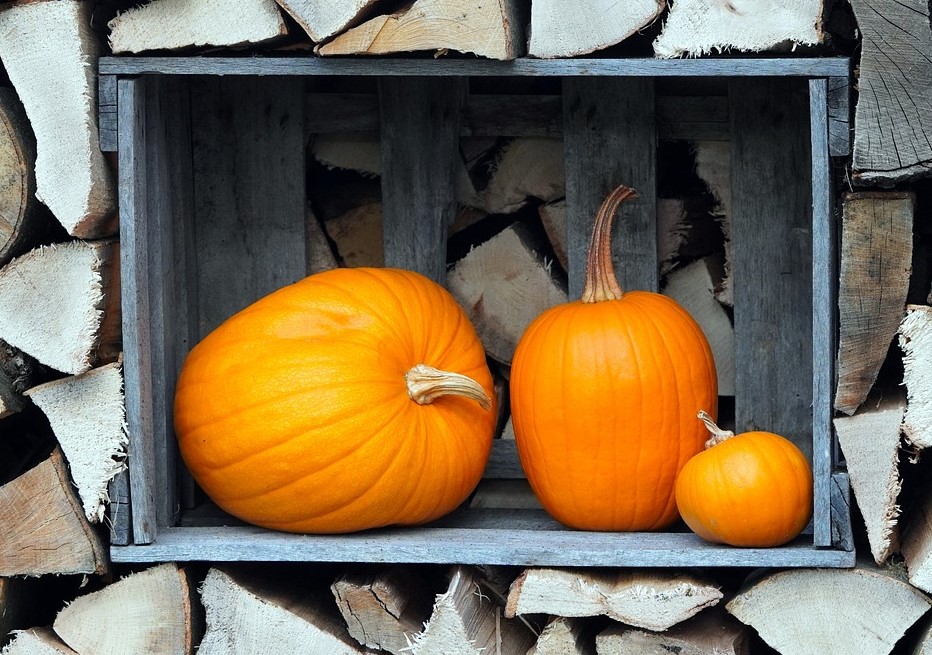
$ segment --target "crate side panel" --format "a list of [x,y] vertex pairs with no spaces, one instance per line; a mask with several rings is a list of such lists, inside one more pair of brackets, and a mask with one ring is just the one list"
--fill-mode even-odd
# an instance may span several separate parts
[[730,93],[733,216],[732,220],[734,307],[736,346],[736,430],[760,429],[776,432],[792,440],[812,461],[812,219],[808,101],[805,85],[793,80],[772,79],[764,80],[731,80]]
[[570,299],[581,297],[585,275],[585,256],[592,227],[601,202],[619,183],[634,188],[640,196],[638,200],[623,204],[615,221],[613,237],[613,257],[617,277],[623,289],[657,291],[659,284],[656,225],[656,152],[657,142],[655,116],[654,81],[648,78],[594,79],[566,78],[563,82],[567,219],[567,250]]
[[303,111],[304,107],[303,81],[295,78],[204,78],[191,88],[193,147],[194,238],[197,255],[197,300],[199,307],[197,335],[203,337],[227,318],[270,292],[305,277],[305,176]]
[[383,238],[386,266],[403,268],[416,271],[441,284],[446,280],[446,248],[447,226],[451,224],[456,214],[455,183],[455,162],[459,160],[459,137],[462,112],[468,87],[466,78],[417,78],[401,77],[380,79],[379,91],[382,179]]

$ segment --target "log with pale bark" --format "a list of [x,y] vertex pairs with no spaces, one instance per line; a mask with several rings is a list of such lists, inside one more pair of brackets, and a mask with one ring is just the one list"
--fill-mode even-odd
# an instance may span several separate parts
[[99,39],[91,29],[91,12],[96,4],[77,0],[39,0],[31,2],[17,2],[0,5],[0,59],[24,106],[36,139],[36,194],[71,235],[82,238],[98,238],[114,234],[117,230],[115,187],[113,176],[100,150],[97,124],[96,79]]
[[23,394],[32,384],[35,367],[34,359],[11,345],[0,339],[0,419],[18,412],[24,408],[25,402]]
[[907,390],[907,409],[903,424],[903,432],[912,445],[918,448],[925,448],[932,445],[932,378],[929,374],[932,369],[932,306],[910,305],[906,309],[906,314],[900,323],[898,342],[903,354],[903,364],[904,368],[903,381]]
[[540,205],[538,209],[538,213],[557,260],[564,270],[568,270],[568,262],[566,248],[566,218],[567,212],[565,198]]
[[687,310],[700,326],[710,345],[714,358],[718,384],[718,396],[735,396],[735,334],[731,321],[723,307],[715,297],[716,280],[721,276],[721,265],[710,258],[704,258],[672,272],[668,277],[662,293],[671,298]]
[[360,20],[362,16],[376,4],[378,0],[342,0],[338,1],[330,0],[276,0],[281,7],[300,25],[315,43],[321,42],[343,31]]
[[36,148],[35,138],[21,103],[12,89],[0,88],[0,266],[34,246],[48,226],[47,215],[35,196],[36,192],[35,172]]
[[198,635],[198,608],[195,603],[193,585],[187,570],[174,564],[162,564],[130,575],[97,591],[78,597],[63,608],[54,620],[53,629],[66,644],[78,653],[110,653],[114,654],[149,653],[163,653],[167,655],[187,655],[192,653]]
[[422,631],[415,636],[411,651],[412,655],[482,655],[489,653],[504,655],[525,655],[534,644],[535,635],[526,624],[519,620],[502,618],[502,607],[497,604],[484,584],[483,578],[476,569],[465,567],[454,567],[447,590],[436,598],[429,620]]
[[365,573],[347,572],[331,585],[331,590],[351,636],[360,644],[368,648],[387,651],[395,655],[403,655],[409,648],[415,635],[421,631],[431,612],[432,598],[428,590],[428,584],[414,567],[397,566],[379,571]]
[[849,415],[853,413],[867,397],[885,360],[891,343],[895,338],[907,297],[912,263],[913,225],[916,197],[912,192],[861,192],[844,194],[838,298],[839,342],[837,360],[837,388],[834,408]]
[[855,415],[835,418],[834,425],[846,463],[852,489],[866,526],[867,536],[875,563],[882,564],[899,548],[899,534],[898,519],[900,512],[898,498],[902,483],[899,473],[899,460],[901,445],[901,426],[906,407],[906,398],[902,394],[895,393],[879,398],[870,398]]
[[932,112],[928,111],[932,103],[932,32],[930,28],[930,8],[926,0],[903,0],[895,2],[880,2],[876,0],[852,0],[851,4],[862,37],[858,81],[859,90],[854,122],[854,142],[852,163],[854,179],[863,183],[888,185],[918,176],[932,174]]
[[57,448],[50,457],[0,488],[0,524],[5,533],[0,542],[0,576],[85,573],[90,574],[101,574],[107,571],[109,564],[104,544],[100,535],[86,519],[80,501],[75,492],[62,454]]
[[861,655],[887,655],[905,632],[927,612],[932,602],[925,594],[894,575],[888,570],[865,565],[850,569],[798,569],[773,573],[756,581],[727,604],[727,610],[739,620],[755,629],[767,644],[784,655],[821,655],[825,653],[857,653]]
[[932,487],[926,482],[916,488],[913,504],[905,518],[901,538],[901,550],[907,566],[909,580],[912,585],[928,593],[932,593]]
[[666,655],[673,653],[680,655],[751,655],[750,630],[726,613],[715,609],[701,612],[695,617],[677,625],[664,632],[657,632],[628,628],[621,625],[614,625],[599,633],[596,638],[597,655],[624,655],[634,653],[641,655]]
[[545,626],[532,649],[528,651],[527,655],[596,655],[595,640],[595,629],[583,619],[563,617],[554,617]]
[[0,270],[0,305],[12,310],[0,312],[0,337],[44,364],[63,373],[76,374],[86,371],[95,363],[117,357],[119,352],[120,326],[117,245],[113,240],[96,242],[75,241],[37,248],[15,259]]
[[548,614],[567,617],[605,616],[632,626],[655,630],[664,630],[693,616],[701,610],[717,604],[723,595],[717,586],[685,573],[630,570],[606,571],[541,568],[531,568],[524,571],[511,586],[505,613],[507,617],[528,614]]
[[69,648],[50,628],[35,628],[17,632],[11,642],[3,651],[3,655],[82,655]]
[[126,447],[128,439],[124,429],[125,417],[121,363],[117,362],[81,374],[56,380],[31,388],[25,393],[45,414],[69,465],[71,475],[81,499],[86,517],[92,522],[102,522],[109,499],[108,488],[109,481],[125,468]]
[[153,0],[147,4],[137,6],[119,14],[107,24],[110,29],[109,42],[113,53],[137,53],[152,50],[172,50],[191,47],[214,46],[236,46],[266,42],[287,34],[287,28],[278,6],[274,0]]
[[626,3],[621,11],[614,0],[596,0],[584,3],[571,3],[564,0],[535,0],[531,5],[530,41],[528,54],[533,57],[544,58],[572,57],[604,49],[619,43],[653,22],[663,11],[666,5],[665,0],[640,0]]
[[823,0],[789,0],[784,2],[736,3],[726,0],[677,0],[673,3],[662,32],[653,43],[655,55],[662,57],[699,56],[714,52],[739,51],[755,52],[767,50],[789,43],[794,44],[813,45],[821,43],[824,37],[822,29]]
[[203,604],[206,610],[206,632],[197,651],[198,655],[227,655],[231,653],[326,653],[330,655],[361,655],[368,652],[351,638],[337,611],[332,598],[327,599],[295,584],[282,585],[279,581],[242,573],[211,568],[200,590]]
[[732,198],[731,189],[731,144],[726,141],[697,141],[693,143],[696,160],[696,173],[703,181],[716,202],[715,213],[721,227],[724,239],[725,257],[723,278],[716,292],[716,296],[723,305],[733,306],[733,290],[731,280],[731,270],[733,258],[733,243],[731,239]]
[[526,205],[530,198],[536,198],[545,202],[550,202],[565,196],[566,186],[564,164],[564,149],[562,139],[528,137],[512,139],[500,152],[488,183],[480,194],[482,208],[490,214],[512,213]]
[[567,300],[566,290],[555,280],[550,263],[543,260],[539,243],[528,228],[519,222],[515,222],[485,242],[475,246],[467,255],[454,264],[447,277],[447,287],[466,312],[475,327],[489,356],[503,364],[510,364],[517,344],[526,327],[543,311]]
[[329,42],[314,49],[322,55],[382,54],[429,50],[437,51],[452,50],[500,60],[511,60],[522,55],[524,50],[524,27],[523,4],[515,0],[416,0],[411,5],[394,14],[376,16],[342,33]]

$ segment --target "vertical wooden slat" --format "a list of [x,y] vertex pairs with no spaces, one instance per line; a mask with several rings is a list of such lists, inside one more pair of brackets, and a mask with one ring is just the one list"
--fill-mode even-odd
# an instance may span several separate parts
[[247,77],[243,78],[202,78],[192,85],[193,175],[197,266],[198,336],[203,337],[228,317],[271,292],[305,276],[305,183],[303,109],[305,103],[302,79]]
[[149,315],[150,282],[158,285],[160,277],[150,267],[147,241],[150,216],[147,205],[147,160],[145,96],[145,78],[119,79],[118,85],[119,107],[119,183],[121,283],[126,416],[129,441],[127,450],[130,480],[132,532],[134,544],[150,544],[156,536],[157,525],[154,498],[156,479],[152,433],[154,421],[152,398],[153,388]]
[[98,92],[98,125],[100,150],[105,152],[117,150],[118,143],[117,112],[117,77],[113,75],[100,75],[97,80]]
[[826,79],[814,79],[809,82],[811,147],[812,205],[812,363],[812,459],[814,479],[814,543],[818,546],[832,545],[830,494],[830,479],[832,471],[832,424],[835,357],[837,264],[836,259],[836,234],[831,191],[831,166],[829,151],[828,85]]
[[567,251],[570,298],[581,296],[585,273],[585,252],[598,207],[611,190],[621,183],[638,191],[640,199],[622,206],[614,226],[613,257],[617,275],[623,289],[657,291],[659,284],[656,225],[656,137],[654,82],[653,78],[564,78],[563,83],[567,218]]
[[732,143],[733,249],[734,314],[736,342],[736,426],[738,430],[761,429],[778,432],[795,442],[811,459],[812,453],[812,218],[810,171],[810,139],[804,82],[766,77],[762,79],[732,79],[729,89]]
[[456,212],[454,164],[458,157],[460,122],[468,88],[466,78],[393,77],[379,79],[380,131],[382,171],[383,242],[386,266],[415,270],[440,283],[446,280],[446,231]]

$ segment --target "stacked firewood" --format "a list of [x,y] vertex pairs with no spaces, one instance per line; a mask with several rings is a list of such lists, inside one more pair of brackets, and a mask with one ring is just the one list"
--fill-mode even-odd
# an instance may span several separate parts
[[[19,0],[0,4],[0,525],[0,638],[10,654],[252,652],[272,646],[297,652],[486,653],[745,653],[772,648],[781,653],[888,652],[926,613],[932,588],[932,494],[922,450],[932,442],[932,192],[926,180],[932,170],[932,66],[922,54],[932,52],[927,2],[835,4],[831,16],[841,25],[853,9],[861,44],[850,192],[841,199],[837,435],[851,479],[863,536],[875,563],[840,571],[718,572],[421,567],[161,566],[131,571],[112,566],[107,557],[107,482],[124,467],[125,432],[120,355],[116,166],[100,152],[96,110],[96,60],[104,53],[306,52],[310,56],[428,52],[502,59],[571,57],[608,49],[663,57],[825,45],[829,12],[820,2],[786,1],[778,9],[694,0],[633,2],[620,11],[607,0],[578,5],[557,0],[416,0],[403,8],[380,0],[154,0],[147,4],[82,0]],[[562,146],[557,138],[463,139],[459,190],[461,211],[451,229],[450,288],[468,310],[503,376],[522,327],[542,309],[566,299]],[[707,195],[658,199],[658,234],[664,289],[696,314],[715,347],[723,396],[734,392],[725,226],[729,212],[728,151],[715,142],[692,143],[691,164]],[[323,135],[312,142],[309,157],[335,182],[314,197],[308,240],[317,268],[381,264],[377,141]],[[909,632],[914,653],[932,652],[931,625]],[[488,490],[473,502],[502,502],[503,490]],[[503,502],[532,503],[525,488]],[[856,39],[853,26],[836,39]],[[702,237],[695,226],[710,217]]]

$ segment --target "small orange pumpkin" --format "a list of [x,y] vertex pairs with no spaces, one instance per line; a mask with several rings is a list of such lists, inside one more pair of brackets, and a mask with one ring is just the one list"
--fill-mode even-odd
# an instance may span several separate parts
[[676,501],[683,519],[693,532],[706,541],[744,547],[772,547],[781,545],[798,536],[811,519],[813,508],[813,478],[809,461],[794,443],[779,435],[764,431],[752,431],[736,435],[730,431],[721,430],[706,412],[699,412],[699,416],[713,436],[707,441],[706,450],[692,458],[681,471],[676,484]]
[[672,299],[656,293],[639,291],[623,292],[615,279],[611,255],[611,222],[621,203],[637,194],[623,185],[610,193],[599,210],[588,251],[585,287],[581,300],[553,307],[533,321],[520,339],[512,364],[510,385],[512,416],[519,456],[532,488],[544,508],[561,523],[579,529],[618,531],[655,530],[672,524],[678,517],[674,495],[675,478],[682,466],[703,447],[705,431],[695,424],[694,415],[701,407],[717,407],[717,381],[713,357],[706,338],[693,318]]
[[227,320],[190,351],[178,378],[174,407],[175,425],[181,455],[196,481],[221,508],[246,522],[283,531],[321,533],[349,532],[389,525],[426,523],[455,509],[478,484],[489,456],[494,427],[493,384],[480,340],[462,309],[445,289],[417,273],[394,269],[357,268],[333,270],[316,274],[265,297]]

